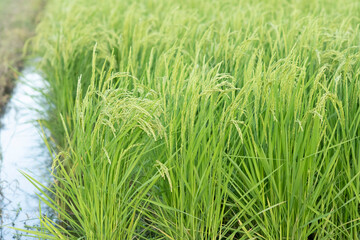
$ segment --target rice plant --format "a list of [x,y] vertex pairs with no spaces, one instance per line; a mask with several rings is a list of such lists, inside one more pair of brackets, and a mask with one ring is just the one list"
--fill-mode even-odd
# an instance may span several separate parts
[[[360,167],[360,24],[360,3],[350,0],[292,1],[278,0],[264,1],[158,0],[115,1],[65,0],[49,1],[45,17],[39,25],[37,35],[32,41],[35,54],[42,56],[40,67],[49,83],[49,91],[46,95],[50,108],[45,121],[57,153],[54,163],[55,182],[50,190],[54,196],[42,199],[58,213],[57,222],[42,217],[43,229],[32,234],[48,239],[359,239]],[[34,178],[26,176],[35,184],[43,188]]]

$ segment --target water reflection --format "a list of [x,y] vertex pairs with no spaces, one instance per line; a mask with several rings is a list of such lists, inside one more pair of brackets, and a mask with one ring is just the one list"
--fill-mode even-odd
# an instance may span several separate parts
[[[50,169],[51,159],[42,141],[41,134],[36,122],[40,117],[38,110],[42,111],[41,96],[41,92],[45,87],[45,83],[39,74],[35,73],[33,68],[25,68],[22,76],[14,91],[13,95],[1,120],[2,126],[0,130],[0,142],[2,157],[0,172],[1,194],[0,205],[1,213],[1,225],[19,228],[25,228],[28,226],[34,226],[39,224],[37,218],[39,215],[39,201],[36,195],[39,191],[18,171],[20,170],[24,171],[37,179],[45,183],[50,181]],[[17,231],[4,227],[0,228],[0,239],[34,239],[24,236],[20,236]]]

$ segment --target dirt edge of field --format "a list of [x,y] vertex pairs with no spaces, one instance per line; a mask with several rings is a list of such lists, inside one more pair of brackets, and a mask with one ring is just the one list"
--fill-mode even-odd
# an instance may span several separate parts
[[15,84],[15,80],[18,76],[18,71],[20,71],[23,65],[24,59],[23,48],[27,40],[34,35],[36,23],[38,22],[41,10],[44,8],[45,2],[44,0],[0,0],[0,114],[2,113],[5,105],[9,99]]

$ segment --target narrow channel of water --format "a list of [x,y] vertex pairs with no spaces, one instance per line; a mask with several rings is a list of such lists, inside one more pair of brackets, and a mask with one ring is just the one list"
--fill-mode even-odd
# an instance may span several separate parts
[[24,171],[47,185],[46,183],[50,182],[50,175],[51,159],[42,140],[42,137],[36,121],[41,117],[38,111],[42,111],[41,96],[40,91],[45,88],[45,82],[40,75],[36,73],[34,68],[28,67],[23,70],[23,75],[15,88],[11,99],[7,106],[4,116],[0,120],[1,124],[0,133],[0,155],[2,155],[0,163],[0,189],[1,193],[0,202],[1,225],[0,232],[0,239],[34,239],[28,237],[18,235],[23,233],[7,228],[6,226],[20,228],[24,228],[38,225],[39,207],[39,201],[36,195],[39,191],[18,171],[20,170]]

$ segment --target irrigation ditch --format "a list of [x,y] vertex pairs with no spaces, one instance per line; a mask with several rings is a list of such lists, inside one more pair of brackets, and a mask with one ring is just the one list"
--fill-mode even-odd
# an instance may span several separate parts
[[0,201],[1,217],[0,239],[33,239],[26,236],[23,232],[19,232],[13,228],[27,229],[39,226],[39,214],[49,214],[49,210],[44,206],[40,206],[39,199],[37,195],[41,193],[25,178],[22,172],[27,173],[39,180],[46,185],[51,181],[51,157],[48,152],[42,139],[43,134],[37,121],[41,116],[44,106],[41,94],[45,87],[45,82],[33,67],[28,66],[23,69],[22,74],[10,100],[1,119],[0,140],[1,152],[0,172],[1,190],[1,197]]
[[40,117],[43,105],[41,101],[41,92],[44,87],[44,81],[30,64],[24,64],[27,57],[26,49],[29,44],[25,43],[35,34],[35,28],[46,2],[42,0],[0,0],[0,129],[0,239],[30,239],[25,233],[14,229],[28,229],[39,226],[39,216],[41,207],[41,214],[48,214],[44,206],[39,205],[38,191],[21,173],[28,173],[45,183],[50,182],[50,173],[51,159],[43,144],[41,132],[37,121]]

